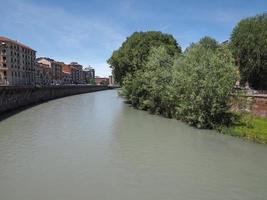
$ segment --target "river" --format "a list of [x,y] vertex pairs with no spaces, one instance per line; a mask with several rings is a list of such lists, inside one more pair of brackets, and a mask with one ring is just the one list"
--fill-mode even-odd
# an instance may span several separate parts
[[220,134],[210,130],[198,130],[176,120],[168,119],[133,109],[119,98],[116,90],[110,90],[73,96],[50,101],[30,108],[0,121],[0,200],[7,200],[122,200],[234,200],[267,200],[267,146]]

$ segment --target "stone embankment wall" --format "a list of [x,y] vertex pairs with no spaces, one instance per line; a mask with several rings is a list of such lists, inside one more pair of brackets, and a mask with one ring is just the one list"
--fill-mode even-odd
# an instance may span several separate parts
[[112,89],[111,87],[105,86],[80,85],[74,85],[72,86],[51,86],[43,87],[37,88],[39,87],[25,86],[20,86],[0,87],[0,114],[5,112],[33,104],[39,103],[50,100],[67,96],[79,94],[92,92],[110,89]]
[[256,116],[265,117],[267,117],[267,95],[263,94],[261,95],[245,95],[240,97],[236,99],[234,99],[232,106],[232,110],[239,111],[243,111],[248,112]]

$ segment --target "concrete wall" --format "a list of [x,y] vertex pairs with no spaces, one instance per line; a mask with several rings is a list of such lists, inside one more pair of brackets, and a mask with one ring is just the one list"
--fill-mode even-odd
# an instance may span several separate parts
[[27,106],[33,104],[39,103],[50,100],[58,98],[72,95],[85,93],[111,89],[110,87],[106,86],[84,86],[86,85],[77,86],[73,85],[75,86],[49,86],[40,88],[29,86],[18,86],[0,87],[0,114],[4,112],[16,109],[20,107]]

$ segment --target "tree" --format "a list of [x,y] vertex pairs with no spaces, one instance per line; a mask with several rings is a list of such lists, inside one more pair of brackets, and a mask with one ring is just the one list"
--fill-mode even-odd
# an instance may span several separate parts
[[201,128],[213,128],[220,124],[228,123],[230,119],[228,112],[229,108],[228,104],[230,95],[236,80],[236,74],[234,62],[231,53],[228,48],[218,47],[215,51],[210,48],[206,48],[206,46],[200,43],[198,43],[192,47],[181,57],[176,60],[174,66],[174,82],[173,86],[176,90],[177,102],[177,109],[176,117],[188,123]]
[[215,39],[208,36],[204,36],[206,37],[201,38],[199,42],[197,43],[190,43],[192,44],[188,47],[186,49],[184,53],[188,53],[186,52],[188,51],[192,48],[197,45],[201,45],[203,48],[208,49],[215,51],[220,45],[219,44]]
[[94,78],[93,77],[89,77],[86,79],[86,83],[89,84],[94,84],[95,86],[96,83]]
[[238,24],[234,29],[231,36],[231,48],[234,56],[239,67],[241,78],[241,83],[248,82],[251,87],[255,89],[267,89],[267,13],[259,15],[241,20]]
[[108,85],[109,84],[108,80],[102,80],[100,83],[100,85]]
[[172,55],[181,54],[181,48],[176,41],[172,35],[154,31],[150,31],[148,32],[136,32],[126,39],[126,40],[118,50],[114,51],[112,55],[107,62],[110,64],[114,74],[115,80],[120,84],[122,83],[123,79],[128,73],[132,74],[136,71],[144,67],[148,59],[149,53],[151,48],[154,47],[164,46],[168,54]]
[[199,44],[203,47],[207,49],[216,50],[219,46],[218,42],[214,39],[208,36],[203,37],[201,40],[200,38]]
[[171,117],[174,110],[173,104],[174,100],[172,97],[173,92],[169,92],[173,89],[172,83],[172,67],[174,59],[172,55],[168,54],[167,50],[162,46],[158,47],[153,47],[150,52],[147,63],[143,68],[136,71],[134,75],[128,74],[124,80],[123,85],[123,96],[125,96],[134,107],[145,110],[149,110],[153,113],[161,114],[167,117]]

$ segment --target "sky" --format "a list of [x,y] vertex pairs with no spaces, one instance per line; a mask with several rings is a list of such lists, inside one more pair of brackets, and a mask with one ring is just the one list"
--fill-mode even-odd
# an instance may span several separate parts
[[89,65],[94,68],[97,76],[107,76],[112,73],[106,61],[112,54],[112,52],[120,47],[123,41],[135,31],[160,31],[172,34],[183,49],[205,36],[210,36],[222,42],[230,38],[233,27],[243,18],[263,13],[267,11],[267,0],[86,0],[7,0],[0,0],[0,36],[5,36],[23,43],[35,49],[38,57],[44,56],[68,63],[75,61],[85,66]]

